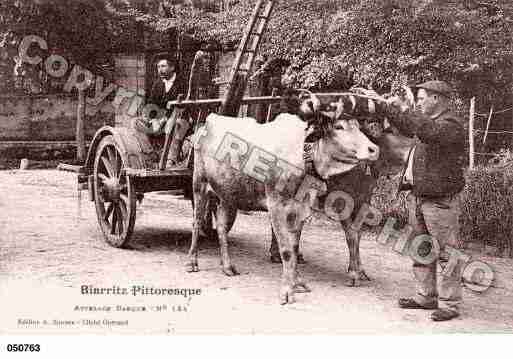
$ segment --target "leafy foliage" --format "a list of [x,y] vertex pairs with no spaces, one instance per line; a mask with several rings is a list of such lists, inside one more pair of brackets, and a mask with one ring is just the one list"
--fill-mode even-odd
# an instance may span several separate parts
[[512,239],[513,229],[513,162],[510,155],[508,160],[499,165],[478,168],[468,173],[467,184],[462,197],[462,215],[460,219],[462,226],[462,236],[469,242],[476,242],[497,247],[500,254],[509,249],[509,256],[513,258],[513,243]]
[[[355,84],[372,87],[377,90],[387,91],[407,82],[436,78],[448,80],[455,84],[461,97],[468,97],[477,94],[488,97],[482,102],[493,102],[497,107],[512,100],[508,96],[513,88],[513,37],[513,4],[506,0],[475,1],[405,0],[278,0],[261,50],[263,55],[283,57],[292,61],[285,80],[292,86],[316,89],[343,89]],[[55,34],[54,41],[86,59],[103,51],[118,47],[135,47],[157,41],[150,34],[169,34],[177,30],[199,40],[213,39],[229,47],[237,44],[254,5],[254,0],[234,1],[227,11],[219,12],[205,11],[194,6],[195,1],[103,0],[88,1],[82,0],[64,1],[50,0],[6,0],[2,6],[23,3],[21,20],[24,26]],[[8,25],[3,17],[0,21],[3,30]],[[169,37],[162,36],[163,42],[169,41]]]

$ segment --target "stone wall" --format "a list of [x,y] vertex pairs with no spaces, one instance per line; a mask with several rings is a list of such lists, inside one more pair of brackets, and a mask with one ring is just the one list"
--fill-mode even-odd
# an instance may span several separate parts
[[5,159],[18,159],[27,158],[31,160],[47,161],[48,160],[60,160],[67,161],[76,157],[76,145],[74,141],[0,141],[0,169],[2,169],[2,164]]
[[[19,96],[1,94],[0,99],[0,141],[69,141],[75,139],[77,104],[76,96],[66,94]],[[113,113],[103,109],[98,110],[88,109],[85,121],[85,129],[86,139],[91,139],[97,129],[104,125],[112,125],[114,121]]]

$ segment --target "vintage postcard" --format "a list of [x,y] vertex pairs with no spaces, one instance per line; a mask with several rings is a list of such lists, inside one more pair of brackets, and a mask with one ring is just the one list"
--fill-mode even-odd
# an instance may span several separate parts
[[[387,1],[279,0],[235,1],[2,0],[0,8],[0,335],[127,334],[137,335],[378,334],[513,333],[513,139],[512,54],[513,6],[510,1]],[[11,343],[0,352],[37,352],[36,344]]]

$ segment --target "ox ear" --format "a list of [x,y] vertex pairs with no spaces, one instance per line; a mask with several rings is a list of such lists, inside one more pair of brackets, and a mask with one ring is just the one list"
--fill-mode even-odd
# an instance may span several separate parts
[[403,86],[403,89],[405,93],[405,96],[406,104],[410,109],[415,110],[415,96],[411,88],[407,86]]
[[343,115],[344,111],[344,103],[341,97],[340,97],[337,102],[332,103],[332,107],[333,105],[335,109],[335,119],[338,119]]
[[320,111],[319,110],[321,106],[321,102],[319,98],[319,97],[312,93],[310,96],[310,99],[314,112]]
[[319,112],[321,105],[320,99],[315,95],[313,93],[309,92],[302,91],[300,95],[300,98],[302,101],[301,105],[300,110],[304,115],[308,116],[312,116]]

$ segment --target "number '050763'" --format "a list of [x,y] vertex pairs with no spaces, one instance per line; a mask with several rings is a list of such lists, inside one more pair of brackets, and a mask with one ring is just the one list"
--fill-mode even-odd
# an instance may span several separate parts
[[39,352],[40,350],[40,345],[38,344],[8,344],[7,347],[7,351],[10,352]]

